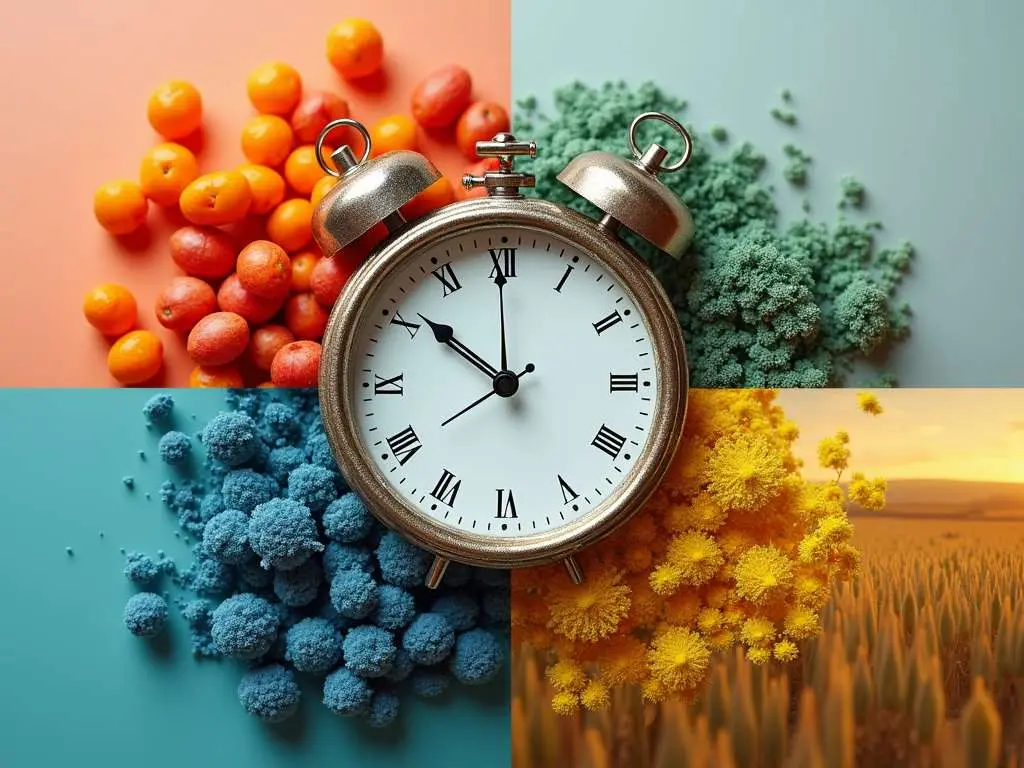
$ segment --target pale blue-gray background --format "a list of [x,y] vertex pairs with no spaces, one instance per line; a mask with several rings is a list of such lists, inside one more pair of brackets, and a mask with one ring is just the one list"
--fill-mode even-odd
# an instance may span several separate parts
[[[300,716],[281,727],[268,728],[244,712],[235,698],[240,669],[231,662],[197,662],[190,654],[187,629],[173,607],[170,644],[156,644],[133,637],[122,625],[123,605],[133,590],[124,575],[119,547],[155,554],[160,547],[184,566],[189,562],[187,547],[173,536],[178,524],[154,492],[169,475],[156,454],[157,433],[146,431],[140,409],[153,392],[142,390],[0,390],[0,501],[0,581],[3,587],[3,611],[0,620],[0,765],[4,768],[54,768],[72,766],[112,768],[261,768],[301,766],[500,768],[510,765],[509,676],[483,689],[452,687],[443,701],[429,703],[405,697],[398,727],[379,732],[332,715],[320,704],[317,686],[306,686]],[[223,407],[223,390],[175,390],[182,428],[192,432]],[[120,481],[125,474],[136,477],[136,489],[130,492]],[[146,449],[149,461],[140,461],[137,450]]]
[[[852,173],[867,186],[870,204],[865,213],[884,222],[883,245],[906,237],[918,247],[917,261],[902,294],[915,311],[912,338],[895,351],[889,366],[903,386],[1024,386],[1024,254],[1020,248],[1024,215],[1024,44],[1024,3],[1008,0],[703,0],[512,0],[512,97],[539,95],[543,104],[554,88],[576,78],[595,85],[605,80],[654,81],[691,104],[684,117],[700,129],[721,123],[735,141],[750,140],[770,157],[780,193],[788,186],[778,175],[784,143],[792,142],[814,156],[810,169],[811,217],[834,218],[839,177]],[[781,126],[769,114],[783,88],[793,91],[797,127]],[[799,214],[796,196],[782,210]]]

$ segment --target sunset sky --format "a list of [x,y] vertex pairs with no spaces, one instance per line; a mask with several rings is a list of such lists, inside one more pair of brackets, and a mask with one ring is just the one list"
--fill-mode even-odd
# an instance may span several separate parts
[[817,467],[817,441],[843,428],[851,435],[851,467],[870,476],[879,474],[889,479],[914,478],[1024,482],[1024,389],[901,389],[876,391],[885,412],[877,417],[862,413],[857,406],[857,390],[781,390],[778,402],[800,427],[801,436],[794,449],[805,462],[805,477],[819,479],[828,475]]

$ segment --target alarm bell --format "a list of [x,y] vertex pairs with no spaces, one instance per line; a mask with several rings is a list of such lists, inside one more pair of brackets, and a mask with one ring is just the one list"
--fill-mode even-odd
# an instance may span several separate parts
[[[693,236],[694,226],[691,213],[682,201],[657,178],[659,173],[678,171],[687,163],[692,153],[691,139],[684,127],[670,116],[657,112],[647,112],[636,117],[629,128],[629,143],[635,159],[631,161],[609,152],[593,151],[578,155],[557,175],[558,180],[603,211],[602,226],[614,233],[620,225],[634,232],[659,249],[678,259],[688,248]],[[641,153],[636,144],[636,132],[639,124],[647,120],[656,120],[666,123],[678,133],[685,143],[683,157],[669,165],[662,165],[669,151],[655,143]]]
[[[424,156],[414,151],[396,150],[370,159],[371,139],[365,127],[357,121],[346,118],[332,121],[325,126],[317,138],[315,151],[318,162],[325,172],[339,179],[326,194],[313,213],[312,224],[313,237],[325,256],[333,256],[382,221],[391,231],[405,223],[399,209],[442,177],[440,171]],[[349,126],[360,133],[364,141],[364,151],[358,160],[349,146],[344,145],[331,153],[332,167],[323,157],[324,141],[330,132],[342,126]]]

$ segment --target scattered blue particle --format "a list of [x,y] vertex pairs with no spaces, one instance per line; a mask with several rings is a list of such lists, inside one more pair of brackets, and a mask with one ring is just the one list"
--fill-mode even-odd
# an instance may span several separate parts
[[441,695],[449,686],[451,679],[449,675],[438,671],[423,670],[415,672],[410,679],[409,686],[414,694],[423,698],[435,698]]
[[405,627],[412,621],[416,614],[416,607],[413,595],[401,588],[388,584],[380,586],[378,590],[378,604],[371,616],[372,621],[377,625],[387,630],[396,631]]
[[214,460],[228,466],[237,466],[249,460],[256,453],[259,441],[256,423],[246,414],[235,412],[223,412],[214,417],[206,426],[202,434],[202,441],[206,448],[209,456]]
[[149,399],[143,407],[142,412],[145,417],[152,422],[166,422],[170,417],[172,413],[174,405],[173,396],[163,393],[155,395]]
[[221,655],[212,638],[212,609],[207,601],[202,598],[182,603],[181,608],[182,615],[190,629],[192,652],[196,657],[217,657]]
[[131,476],[126,476],[122,478],[122,482],[127,488],[132,489],[134,488],[135,482],[134,478]]
[[237,690],[239,702],[248,713],[270,723],[278,723],[288,719],[297,711],[302,696],[293,671],[276,663],[266,666],[248,670],[241,678]]
[[373,692],[369,684],[346,667],[341,667],[325,678],[323,689],[323,703],[331,711],[336,714],[349,717],[362,715],[368,712],[372,698]]
[[346,667],[359,676],[366,678],[375,678],[385,676],[393,666],[397,650],[392,634],[384,629],[371,625],[360,625],[349,630],[344,639],[343,651]]
[[340,615],[350,619],[362,619],[366,617],[377,607],[379,598],[379,590],[376,582],[370,574],[363,570],[355,568],[341,569],[333,575],[330,591],[330,602]]
[[467,685],[477,685],[485,683],[496,677],[504,662],[504,653],[502,645],[492,633],[482,629],[473,629],[458,636],[449,664],[453,676],[460,682]]
[[101,539],[105,537],[105,535],[104,531],[100,530],[98,533],[98,534]]
[[335,474],[326,468],[312,464],[303,464],[296,468],[289,474],[287,491],[288,497],[303,504],[314,512],[322,511],[333,501],[337,498],[338,493],[335,483]]
[[381,539],[376,550],[377,559],[383,580],[396,586],[411,588],[422,586],[423,582],[432,560],[432,556],[401,537],[396,532],[388,531]]
[[402,647],[407,651],[414,662],[421,665],[431,665],[439,663],[448,657],[455,643],[455,632],[445,617],[435,613],[422,613],[416,617],[402,635]]
[[277,570],[274,575],[273,586],[274,593],[285,606],[292,607],[299,607],[307,605],[316,599],[323,577],[322,566],[311,558],[295,569],[284,571]]
[[399,713],[400,703],[398,696],[390,691],[379,691],[374,694],[366,717],[369,725],[375,728],[382,728],[386,727],[395,721]]
[[285,637],[285,659],[301,672],[313,674],[324,674],[331,669],[341,660],[343,651],[343,636],[331,622],[323,618],[305,618],[289,628]]
[[161,569],[154,560],[144,553],[137,552],[133,552],[127,555],[125,568],[123,572],[126,577],[135,583],[142,586],[148,585],[156,579],[160,573]]
[[268,502],[276,497],[280,491],[278,484],[273,478],[267,475],[258,473],[251,469],[246,468],[229,471],[225,476],[222,484],[221,493],[225,508],[239,510],[247,514],[251,513],[257,506]]
[[250,593],[241,593],[226,599],[213,611],[211,629],[212,638],[219,651],[227,656],[242,659],[251,659],[258,658],[269,650],[277,636],[280,620],[280,613],[269,601]]
[[144,450],[139,450],[138,453],[139,459],[145,461],[146,459],[146,454]]
[[328,504],[323,516],[323,523],[324,531],[328,538],[340,543],[353,543],[361,541],[368,536],[373,529],[374,521],[362,499],[354,493],[349,492]]
[[169,465],[175,466],[184,464],[191,457],[192,445],[190,437],[179,431],[169,431],[162,436],[158,444],[158,449],[162,460]]
[[144,496],[146,500],[151,500],[151,495],[149,492],[145,492]]
[[217,514],[207,522],[203,532],[202,543],[205,553],[218,561],[229,564],[240,564],[252,558],[253,554],[248,542],[249,518],[245,513],[236,509],[232,509]]
[[126,550],[124,547],[120,547],[119,550],[120,554],[124,555],[126,554]]
[[454,631],[459,632],[466,631],[475,627],[480,613],[480,607],[476,599],[469,594],[458,592],[453,592],[441,596],[432,604],[430,611],[445,618]]
[[253,510],[249,525],[249,543],[255,553],[261,557],[263,566],[285,570],[297,567],[307,560],[313,554],[323,550],[323,544],[319,542],[317,527],[307,507],[293,500],[285,499],[273,499]]
[[65,551],[68,556],[72,556],[73,555],[73,551],[72,547],[68,546],[69,547],[65,547]]
[[124,611],[124,621],[125,625],[131,633],[139,637],[152,637],[161,633],[166,625],[168,614],[168,606],[166,600],[161,596],[147,591],[133,595],[127,602]]

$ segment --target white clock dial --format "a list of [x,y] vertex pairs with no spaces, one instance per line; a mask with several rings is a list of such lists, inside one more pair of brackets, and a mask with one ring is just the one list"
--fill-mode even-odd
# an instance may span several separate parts
[[[501,538],[553,531],[599,506],[624,481],[649,439],[658,384],[649,330],[645,318],[614,273],[570,243],[537,230],[505,227],[459,233],[411,256],[380,285],[360,322],[350,362],[355,423],[373,461],[394,490],[430,518],[457,529]],[[502,365],[502,303],[507,363]]]

